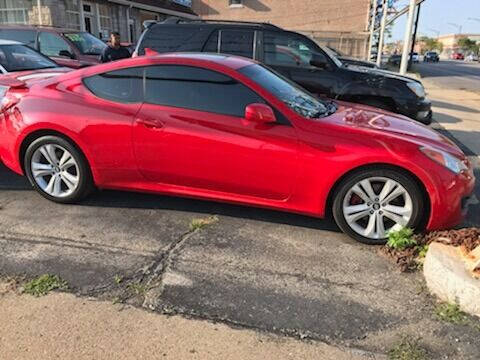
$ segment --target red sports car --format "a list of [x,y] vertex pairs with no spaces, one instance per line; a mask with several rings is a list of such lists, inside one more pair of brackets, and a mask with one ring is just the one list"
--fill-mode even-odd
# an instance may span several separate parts
[[452,55],[452,59],[457,60],[464,60],[464,55],[461,53],[453,53]]
[[262,65],[248,59],[223,55],[183,53],[134,58],[78,70],[34,83],[15,80],[6,84],[9,89],[2,101],[0,119],[0,156],[5,164],[19,174],[25,174],[35,189],[46,198],[61,203],[76,202],[88,195],[94,187],[160,193],[245,204],[305,214],[321,218],[331,213],[342,230],[359,241],[376,244],[384,242],[390,229],[401,227],[437,229],[456,225],[462,218],[462,205],[473,190],[474,178],[471,166],[460,149],[440,134],[408,118],[365,106],[321,100]]

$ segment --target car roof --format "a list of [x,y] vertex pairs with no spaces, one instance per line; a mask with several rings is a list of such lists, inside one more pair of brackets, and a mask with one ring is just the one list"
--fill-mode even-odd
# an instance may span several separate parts
[[0,45],[18,45],[23,43],[15,41],[10,40],[6,40],[0,39]]
[[257,63],[257,62],[248,58],[232,55],[227,54],[211,53],[186,52],[184,53],[180,52],[178,53],[171,53],[161,54],[150,56],[152,58],[168,60],[171,59],[192,60],[202,62],[207,62],[225,66],[235,70],[249,65]]
[[161,22],[150,22],[152,23],[146,27],[150,28],[160,26],[160,27],[167,26],[197,27],[212,27],[216,28],[220,27],[237,28],[257,28],[273,30],[284,30],[279,27],[271,23],[228,20],[214,19],[216,20],[204,19],[193,20],[187,19],[182,19],[173,17]]

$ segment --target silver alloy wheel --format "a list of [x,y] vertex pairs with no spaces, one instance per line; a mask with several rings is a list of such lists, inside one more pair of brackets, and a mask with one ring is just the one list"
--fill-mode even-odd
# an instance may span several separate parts
[[69,196],[76,190],[79,184],[80,180],[79,166],[70,152],[62,146],[55,144],[45,144],[36,149],[31,159],[31,170],[34,180],[41,189],[50,196],[60,198]]
[[343,202],[343,215],[348,225],[357,233],[367,238],[376,239],[385,239],[389,230],[406,226],[411,219],[413,211],[413,204],[411,196],[408,192],[401,184],[394,180],[384,177],[371,177],[363,180],[354,185],[347,193]]

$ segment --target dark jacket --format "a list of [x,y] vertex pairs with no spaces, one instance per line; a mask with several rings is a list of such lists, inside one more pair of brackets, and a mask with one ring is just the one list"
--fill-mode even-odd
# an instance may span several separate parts
[[100,57],[100,62],[103,63],[109,62],[122,59],[131,57],[131,55],[128,49],[122,46],[121,46],[117,49],[110,46],[107,46],[103,51]]

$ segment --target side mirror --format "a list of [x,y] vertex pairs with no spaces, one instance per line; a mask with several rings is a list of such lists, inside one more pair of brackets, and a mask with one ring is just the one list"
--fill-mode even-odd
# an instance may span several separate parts
[[313,54],[311,59],[310,61],[310,65],[322,69],[324,69],[328,67],[328,63],[326,59],[323,55],[315,54]]
[[73,54],[70,51],[66,50],[60,50],[59,55],[60,56],[65,57],[69,57],[67,58],[73,59],[75,58]]
[[245,110],[245,119],[249,121],[258,123],[262,124],[273,123],[277,120],[276,119],[273,109],[269,106],[265,104],[258,103],[254,103],[247,106]]

